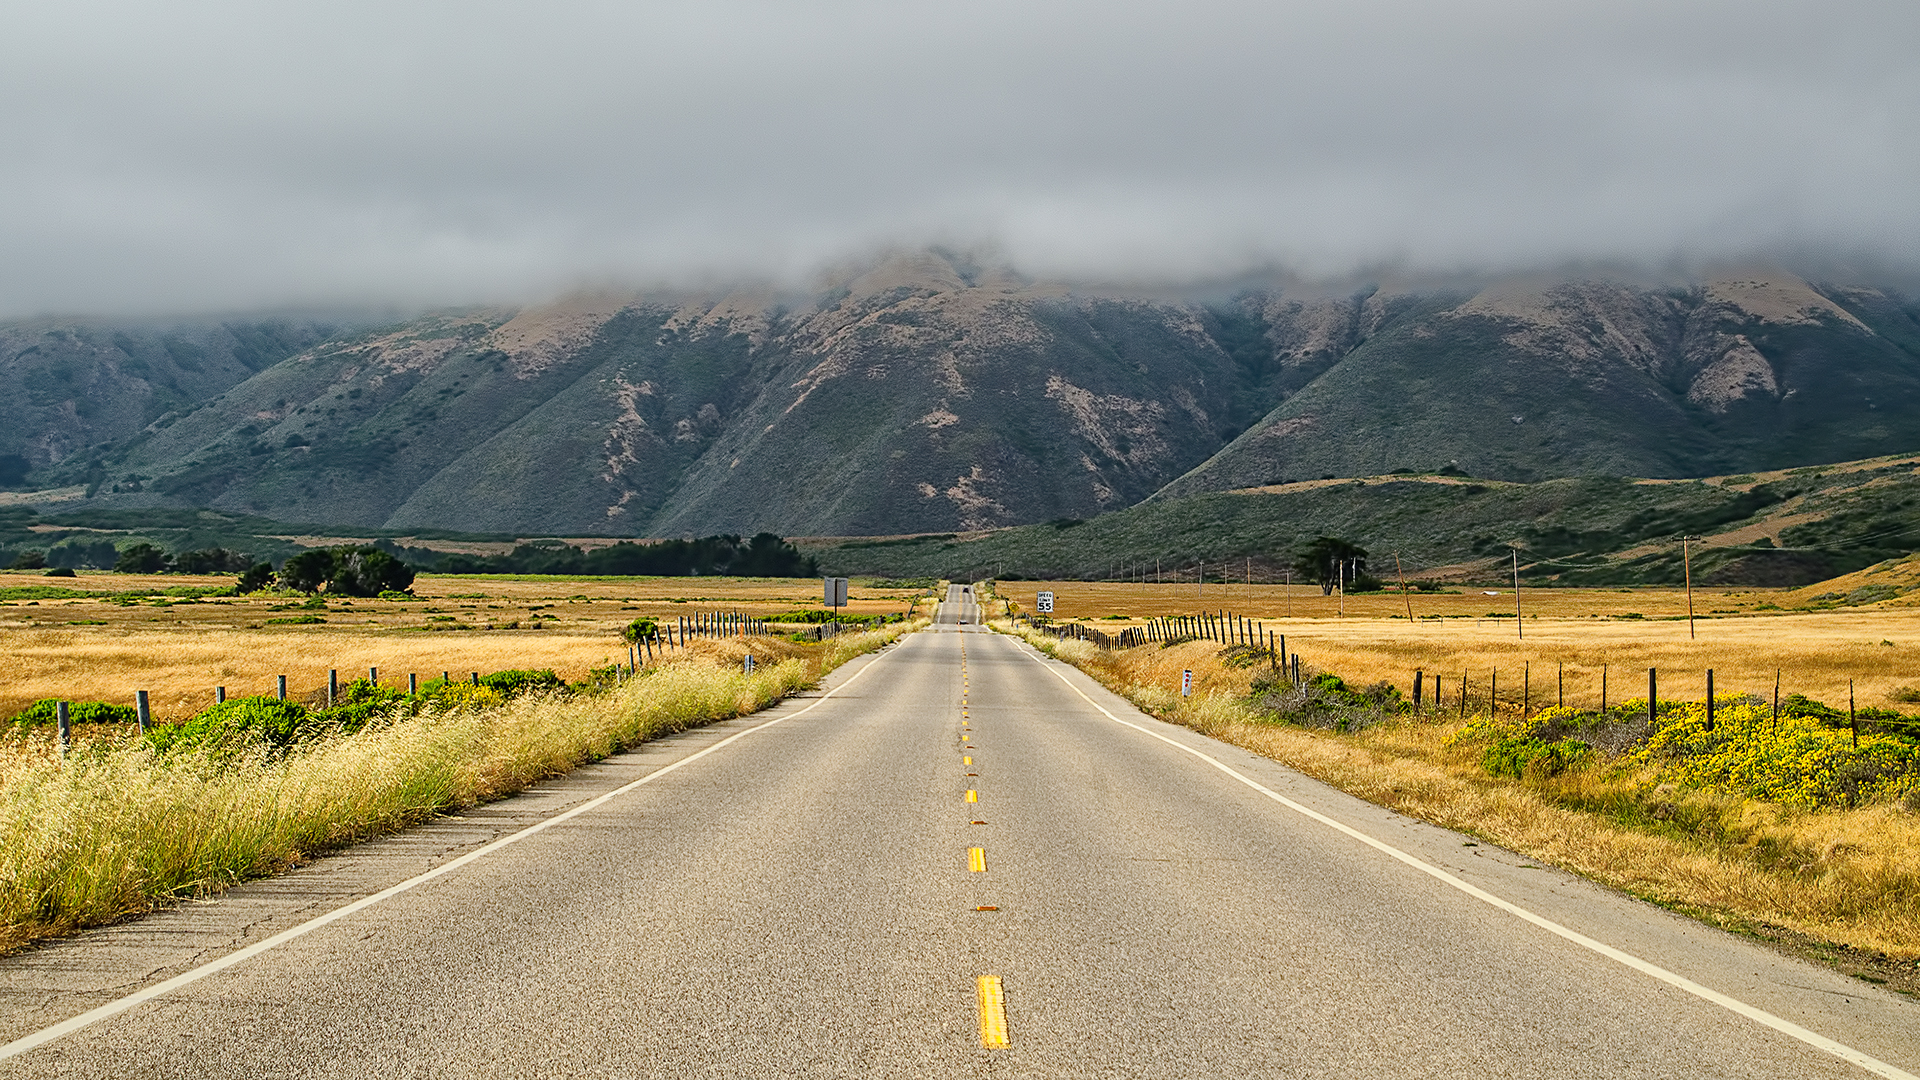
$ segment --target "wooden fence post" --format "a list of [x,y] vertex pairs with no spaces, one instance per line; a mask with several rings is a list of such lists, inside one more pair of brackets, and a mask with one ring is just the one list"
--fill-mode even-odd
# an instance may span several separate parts
[[67,753],[69,748],[71,736],[71,727],[69,703],[63,700],[56,703],[56,721],[58,748],[58,752],[63,758]]
[[1413,685],[1413,711],[1417,715],[1421,712],[1423,681],[1423,671],[1416,669]]
[[148,690],[137,690],[136,695],[136,715],[140,733],[144,735],[149,731],[151,722],[149,695]]
[[276,692],[277,700],[284,702],[287,698],[287,677],[284,675],[277,676]]
[[1656,721],[1657,683],[1657,669],[1649,666],[1648,674],[1647,720],[1649,738],[1654,733]]
[[1714,730],[1715,713],[1714,696],[1714,676],[1713,669],[1706,669],[1706,730],[1710,732]]
[[335,705],[338,693],[338,674],[337,669],[330,669],[328,674],[327,695],[327,705],[330,709]]
[[224,703],[226,699],[226,688],[223,686],[215,686],[215,703],[218,704]]

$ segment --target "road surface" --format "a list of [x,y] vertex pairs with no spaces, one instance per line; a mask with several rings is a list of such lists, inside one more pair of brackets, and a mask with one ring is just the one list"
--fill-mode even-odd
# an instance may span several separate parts
[[1920,1072],[1920,1005],[1340,794],[1261,758],[1146,718],[1081,675],[981,627],[969,596],[953,590],[934,627],[839,670],[824,689],[755,716],[659,741],[509,799],[193,905],[0,960],[0,1077],[1212,1077],[1853,1077]]

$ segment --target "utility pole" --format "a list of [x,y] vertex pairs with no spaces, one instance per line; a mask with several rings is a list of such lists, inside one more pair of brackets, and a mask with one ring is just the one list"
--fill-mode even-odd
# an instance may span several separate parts
[[1690,541],[1699,538],[1688,536],[1683,536],[1683,564],[1687,595],[1689,631],[1690,640],[1695,638],[1694,605],[1691,590],[1690,563]]
[[1339,616],[1344,617],[1344,591],[1345,575],[1347,567],[1346,560],[1336,559],[1336,568],[1337,584],[1340,597]]
[[1515,593],[1516,615],[1516,622],[1519,638],[1524,640],[1524,624],[1521,609],[1521,601],[1517,562],[1517,547],[1512,549],[1513,567],[1513,580]]
[[1408,620],[1411,624],[1413,617],[1407,585],[1399,555],[1396,550],[1394,554],[1397,573],[1406,606]]
[[1285,576],[1284,580],[1285,582],[1284,589],[1286,597],[1286,612],[1288,617],[1291,618],[1291,592],[1290,588],[1291,574],[1291,568],[1284,571]]

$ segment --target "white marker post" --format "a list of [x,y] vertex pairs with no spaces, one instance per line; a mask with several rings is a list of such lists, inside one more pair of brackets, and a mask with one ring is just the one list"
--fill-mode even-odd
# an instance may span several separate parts
[[1182,697],[1189,697],[1191,694],[1193,678],[1193,674],[1191,669],[1184,669],[1182,677]]

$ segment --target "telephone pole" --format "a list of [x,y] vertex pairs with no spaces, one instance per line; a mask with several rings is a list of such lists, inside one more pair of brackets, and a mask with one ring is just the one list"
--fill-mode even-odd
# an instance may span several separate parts
[[1689,634],[1690,639],[1695,639],[1695,611],[1691,588],[1690,563],[1690,542],[1702,538],[1684,535],[1681,539],[1683,546],[1683,568],[1686,586],[1688,610]]
[[1524,625],[1521,607],[1520,585],[1518,576],[1517,557],[1517,547],[1512,549],[1513,567],[1513,576],[1516,610],[1516,624],[1519,638],[1524,640]]

